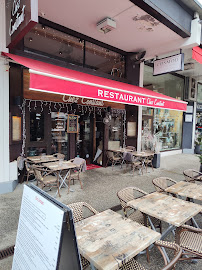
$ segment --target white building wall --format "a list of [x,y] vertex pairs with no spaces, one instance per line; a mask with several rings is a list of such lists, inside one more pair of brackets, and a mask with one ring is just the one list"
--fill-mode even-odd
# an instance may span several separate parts
[[[5,0],[0,0],[0,130],[1,128],[0,135],[0,194],[9,192],[13,191],[13,190],[17,183],[17,166],[15,161],[15,166],[9,162],[9,105],[9,66],[7,60],[1,56],[1,51],[7,52],[6,45],[6,40],[5,33],[6,29],[5,24]],[[10,180],[10,167],[12,171],[12,180]],[[14,173],[16,177],[13,177]]]

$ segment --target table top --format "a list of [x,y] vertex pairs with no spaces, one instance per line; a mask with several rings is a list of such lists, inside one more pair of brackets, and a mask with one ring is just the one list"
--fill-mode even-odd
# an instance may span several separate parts
[[166,189],[166,193],[167,192],[190,198],[200,200],[202,201],[202,185],[200,185],[193,183],[182,181],[178,182],[178,183],[171,186]]
[[54,155],[44,155],[42,156],[31,156],[27,157],[28,160],[36,164],[48,162],[58,161],[59,160],[58,158],[53,156]]
[[122,148],[124,149],[113,150],[109,150],[111,151],[121,153],[126,153],[139,157],[146,157],[153,156],[154,154],[154,152],[148,152],[150,151],[146,152],[148,151],[143,152],[139,152],[128,149]]
[[145,157],[154,156],[154,152],[140,152],[135,151],[131,152],[131,154],[137,157]]
[[122,262],[126,262],[132,258],[145,249],[161,237],[161,234],[152,230],[129,219],[124,218],[119,214],[111,210],[107,210],[83,220],[75,224],[78,245],[80,253],[95,266],[98,270],[112,270],[116,269],[122,265]]
[[137,209],[146,214],[154,217],[178,227],[182,225],[197,214],[202,211],[202,206],[194,203],[185,201],[165,194],[163,193],[154,192],[154,193],[149,194],[137,199],[128,202],[127,205],[135,209]]
[[55,162],[51,162],[43,163],[43,167],[44,166],[51,170],[58,171],[72,169],[77,167],[76,165],[69,161],[57,161]]

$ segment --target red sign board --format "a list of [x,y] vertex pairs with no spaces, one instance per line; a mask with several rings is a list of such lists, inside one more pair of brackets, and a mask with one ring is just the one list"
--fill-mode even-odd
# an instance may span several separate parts
[[38,21],[38,0],[6,0],[6,44],[8,48],[11,48],[15,46],[30,30]]

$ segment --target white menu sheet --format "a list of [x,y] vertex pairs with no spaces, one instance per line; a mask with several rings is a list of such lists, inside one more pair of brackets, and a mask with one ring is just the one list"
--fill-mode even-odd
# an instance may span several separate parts
[[45,198],[29,187],[25,185],[24,188],[21,207],[16,242],[14,256],[13,261],[12,270],[55,270],[57,267],[57,265],[63,221],[64,211],[47,199]]

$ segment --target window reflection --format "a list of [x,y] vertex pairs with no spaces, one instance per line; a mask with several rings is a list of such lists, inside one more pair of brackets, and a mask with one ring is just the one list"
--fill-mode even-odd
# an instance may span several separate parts
[[51,145],[51,154],[57,153],[61,153],[65,155],[66,159],[68,155],[68,143],[67,124],[67,114],[62,112],[51,112],[51,117],[52,125],[51,132],[52,136]]
[[125,61],[123,56],[122,55],[97,45],[90,42],[86,42],[85,51],[86,49],[85,64],[88,68],[91,68],[105,73],[110,74],[113,76],[122,78],[125,74],[124,75],[125,67]]
[[40,113],[30,112],[30,141],[43,141],[44,139],[44,113]]

